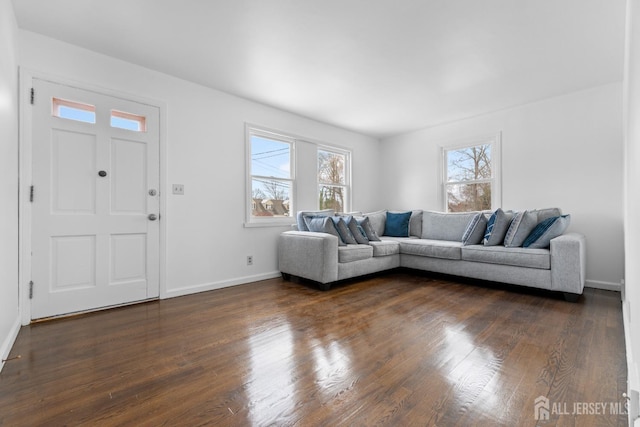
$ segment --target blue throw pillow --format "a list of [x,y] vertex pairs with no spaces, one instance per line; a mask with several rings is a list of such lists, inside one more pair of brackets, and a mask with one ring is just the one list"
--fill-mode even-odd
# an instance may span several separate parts
[[570,215],[561,215],[563,216],[552,217],[544,220],[537,225],[523,243],[523,247],[528,248],[550,248],[550,241],[554,238],[562,235],[569,225],[570,223]]
[[397,213],[387,212],[385,226],[384,235],[394,237],[409,237],[409,224],[412,212],[410,210],[409,212]]

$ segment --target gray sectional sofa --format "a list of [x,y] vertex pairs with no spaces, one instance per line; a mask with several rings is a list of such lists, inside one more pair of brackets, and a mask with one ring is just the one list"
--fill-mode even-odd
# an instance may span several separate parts
[[[565,233],[548,241],[548,248],[519,247],[507,247],[502,240],[497,244],[489,245],[468,239],[472,222],[482,216],[481,232],[485,232],[485,223],[492,213],[447,213],[416,210],[411,213],[407,237],[385,236],[387,210],[364,215],[370,226],[370,231],[379,236],[379,240],[372,240],[367,244],[344,244],[337,232],[285,231],[280,235],[278,244],[279,268],[285,278],[292,276],[304,278],[318,283],[322,289],[328,290],[333,282],[400,267],[544,289],[562,292],[567,300],[574,301],[582,294],[585,280],[585,237],[577,233]],[[559,208],[527,212],[527,216],[538,223],[560,213]],[[306,228],[300,220],[303,213],[298,214],[298,228]],[[322,215],[331,216],[332,212],[323,211]]]

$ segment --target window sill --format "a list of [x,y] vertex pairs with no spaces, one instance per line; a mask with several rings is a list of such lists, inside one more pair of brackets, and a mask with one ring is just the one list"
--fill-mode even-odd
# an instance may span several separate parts
[[244,228],[256,228],[273,227],[292,228],[295,224],[295,219],[291,219],[286,221],[275,221],[253,222],[244,222],[243,224]]

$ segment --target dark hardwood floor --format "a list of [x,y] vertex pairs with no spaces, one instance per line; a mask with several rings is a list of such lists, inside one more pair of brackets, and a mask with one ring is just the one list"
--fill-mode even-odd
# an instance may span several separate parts
[[[459,283],[451,279],[396,272],[340,285],[325,293],[309,285],[278,279],[36,324],[22,328],[10,356],[22,358],[8,361],[0,375],[0,426],[143,425],[147,426],[258,425],[342,426],[406,425],[469,426],[626,426],[626,415],[613,414],[626,387],[626,362],[620,298],[618,293],[588,289],[576,304],[566,302],[556,295],[488,284]],[[534,416],[534,400],[541,395],[549,399],[549,421],[537,421]]]

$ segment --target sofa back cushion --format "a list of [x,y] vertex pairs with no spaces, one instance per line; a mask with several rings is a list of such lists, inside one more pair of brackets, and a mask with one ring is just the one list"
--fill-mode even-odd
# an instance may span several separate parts
[[384,233],[386,221],[386,217],[387,211],[385,210],[369,213],[365,213],[364,216],[369,218],[369,224],[377,236],[382,236]]
[[560,208],[559,208],[553,207],[555,208],[536,209],[532,211],[535,212],[537,216],[537,222],[539,223],[549,218],[561,216],[562,212]]
[[445,240],[461,242],[466,229],[471,220],[473,219],[477,212],[449,213],[430,211],[423,211],[422,232],[421,238],[433,240]]

